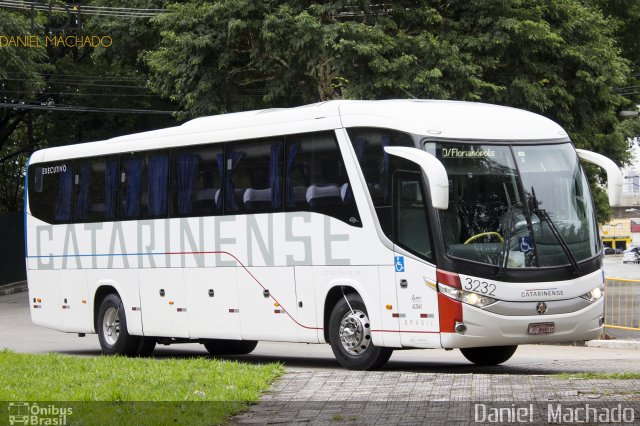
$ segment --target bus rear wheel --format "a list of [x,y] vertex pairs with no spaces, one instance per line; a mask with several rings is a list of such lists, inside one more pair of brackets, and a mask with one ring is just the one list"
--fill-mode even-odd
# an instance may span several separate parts
[[370,323],[365,305],[360,296],[356,294],[348,294],[337,302],[332,311],[329,323],[329,337],[332,350],[337,360],[343,367],[353,370],[372,370],[380,368],[387,362],[391,355],[393,350],[388,348],[374,346],[371,340]]
[[204,342],[203,344],[207,350],[212,355],[242,355],[251,353],[256,347],[258,343],[257,341],[245,340],[234,340],[212,339]]
[[103,354],[108,355],[118,355],[135,356],[139,354],[141,346],[140,344],[142,337],[130,335],[127,330],[127,324],[125,310],[121,300],[118,294],[112,293],[106,296],[102,301],[98,313],[98,320],[97,324],[99,340]]
[[460,350],[466,359],[477,365],[484,366],[492,366],[500,364],[510,359],[515,352],[518,346],[514,345],[515,346],[498,346],[490,347],[468,348],[461,348]]
[[157,340],[154,338],[145,337],[141,339],[140,351],[139,351],[138,355],[142,357],[146,357],[151,356],[156,346]]

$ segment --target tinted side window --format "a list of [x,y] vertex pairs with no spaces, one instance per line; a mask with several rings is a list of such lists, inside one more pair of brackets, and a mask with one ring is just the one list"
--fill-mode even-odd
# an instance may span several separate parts
[[392,239],[392,212],[391,208],[392,178],[393,172],[400,169],[419,171],[419,167],[413,163],[395,156],[390,155],[383,150],[385,146],[398,146],[415,147],[413,140],[408,134],[392,130],[373,128],[353,128],[347,130],[362,171],[381,226],[384,233]]
[[288,211],[313,211],[331,216],[356,226],[361,226],[360,218],[358,214],[350,184],[344,164],[333,133],[325,132],[315,134],[299,135],[287,137],[285,169],[285,206]]
[[168,209],[169,160],[167,152],[153,152],[149,153],[125,155],[121,157],[120,166],[121,177],[120,182],[120,211],[122,219],[130,219],[166,217]]
[[394,195],[395,217],[394,225],[395,231],[393,241],[400,246],[424,258],[433,259],[427,206],[426,205],[421,174],[417,172],[407,172],[399,171],[394,173],[395,181]]
[[221,146],[209,146],[204,148],[192,147],[172,151],[171,182],[171,206],[172,216],[212,215],[222,211],[222,202],[221,191],[224,168]]
[[233,214],[248,212],[267,212],[282,211],[282,176],[283,146],[281,137],[253,142],[227,144],[226,155],[226,170],[224,194],[224,205],[225,213]]
[[117,217],[118,179],[118,158],[98,158],[92,159],[75,160],[74,189],[75,198],[73,214],[75,222],[91,221],[112,220]]
[[33,165],[29,170],[30,175],[29,190],[29,202],[32,215],[48,223],[67,223],[71,221],[72,217],[73,187],[73,161],[60,161],[62,162],[39,164]]

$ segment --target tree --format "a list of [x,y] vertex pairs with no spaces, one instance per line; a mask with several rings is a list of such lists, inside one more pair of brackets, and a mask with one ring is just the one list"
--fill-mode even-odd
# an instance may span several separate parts
[[[0,95],[3,103],[17,106],[0,109],[0,182],[0,210],[19,210],[22,206],[22,189],[27,158],[31,151],[49,146],[64,145],[108,138],[124,134],[173,125],[176,121],[169,115],[134,114],[132,110],[172,110],[171,105],[150,92],[147,86],[146,67],[138,59],[140,50],[159,37],[157,33],[146,21],[134,17],[85,15],[79,35],[108,35],[114,40],[111,48],[84,46],[80,47],[44,46],[45,26],[48,16],[42,12],[36,15],[35,28],[31,28],[29,13],[18,10],[8,11],[0,10],[0,35],[32,35],[40,37],[41,47],[8,46],[0,48]],[[150,2],[140,7],[159,8]],[[122,7],[134,7],[129,3],[122,3]],[[69,112],[61,108],[72,107]],[[97,1],[91,4],[102,6]]]
[[[47,70],[45,47],[21,48],[4,47],[0,48],[0,103],[5,104],[17,104],[25,100],[24,95],[28,95],[28,100],[36,98],[39,90],[43,88],[45,83],[42,73]],[[6,36],[5,44],[8,44],[8,37],[26,34],[30,33],[30,20],[21,15],[0,10],[0,35]],[[0,112],[0,149],[7,142],[8,138],[19,126],[28,112],[24,110],[1,107]]]
[[[595,2],[575,0],[543,0],[395,1],[375,5],[367,1],[345,1],[310,4],[293,0],[253,2],[246,0],[223,0],[211,4],[199,1],[170,5],[169,12],[154,19],[162,37],[159,45],[144,56],[151,71],[151,84],[155,91],[179,104],[181,118],[255,108],[287,106],[335,98],[375,99],[409,97],[475,100],[514,106],[543,114],[557,121],[566,128],[577,146],[598,151],[621,163],[628,159],[628,146],[618,126],[617,111],[628,101],[614,89],[627,84],[630,69],[617,46],[614,19],[605,18]],[[597,213],[605,219],[610,211],[603,204]]]

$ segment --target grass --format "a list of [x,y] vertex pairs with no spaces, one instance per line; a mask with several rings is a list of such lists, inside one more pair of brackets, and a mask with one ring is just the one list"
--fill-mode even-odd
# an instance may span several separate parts
[[[107,420],[113,422],[113,415],[118,414],[129,424],[190,424],[195,423],[217,424],[256,401],[269,386],[284,370],[279,364],[254,365],[208,358],[162,359],[111,357],[76,357],[57,354],[19,354],[5,350],[0,352],[0,401],[73,401],[75,421],[84,424],[100,424]],[[137,414],[142,417],[134,419],[130,416]],[[84,413],[90,417],[86,418],[80,417]]]
[[640,373],[636,372],[615,372],[611,373],[595,372],[587,372],[585,373],[564,373],[553,375],[554,376],[561,379],[610,379],[623,380],[640,379]]

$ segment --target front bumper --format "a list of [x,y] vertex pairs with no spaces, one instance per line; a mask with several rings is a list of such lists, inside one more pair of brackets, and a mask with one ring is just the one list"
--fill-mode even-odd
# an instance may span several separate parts
[[[503,316],[462,303],[462,317],[467,330],[463,333],[441,333],[441,343],[443,348],[460,348],[545,343],[556,343],[572,341],[580,341],[596,339],[601,335],[603,328],[604,302],[603,298],[576,312],[552,315]],[[555,322],[555,333],[546,335],[531,335],[527,334],[529,323]]]

